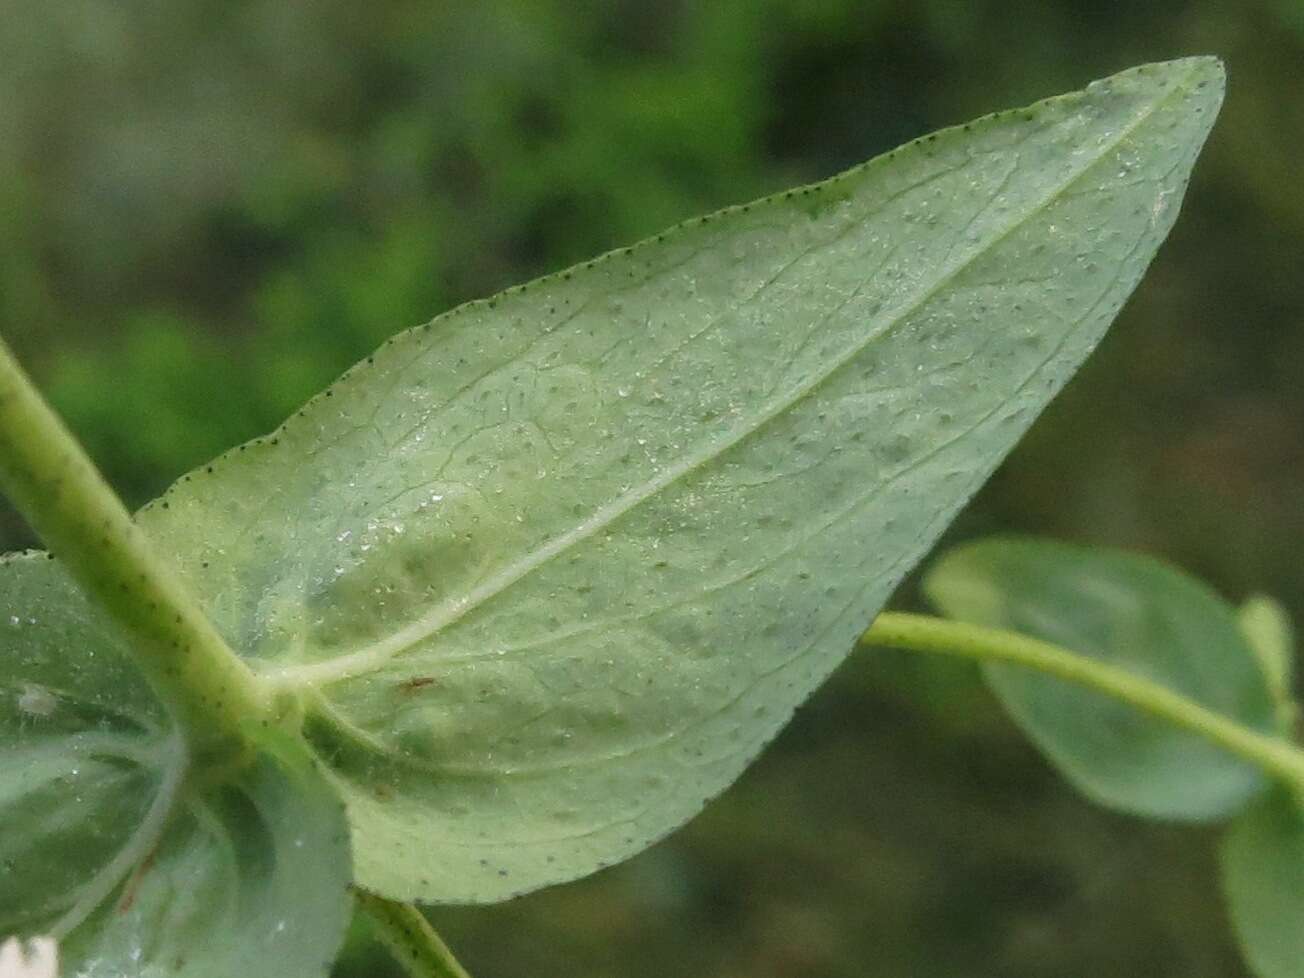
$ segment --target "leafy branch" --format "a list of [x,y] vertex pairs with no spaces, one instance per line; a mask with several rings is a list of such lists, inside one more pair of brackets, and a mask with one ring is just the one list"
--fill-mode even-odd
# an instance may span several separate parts
[[[1100,340],[1172,225],[1188,176],[1222,99],[1222,67],[1211,58],[1135,68],[1076,92],[924,137],[835,178],[691,221],[654,238],[454,311],[391,340],[271,433],[190,473],[132,519],[5,350],[0,349],[0,482],[60,559],[26,555],[0,562],[0,682],[15,704],[0,726],[13,745],[0,768],[1,934],[41,932],[67,922],[66,957],[87,978],[135,972],[190,978],[247,973],[318,976],[327,971],[356,905],[414,976],[466,977],[413,903],[487,903],[586,875],[648,847],[725,788],[849,650],[901,580]],[[1199,588],[1118,557],[997,548],[950,554],[932,574],[931,598],[953,622],[883,614],[863,639],[978,659],[1017,722],[1091,796],[1122,809],[1194,820],[1237,816],[1226,874],[1246,952],[1268,978],[1295,978],[1263,949],[1284,929],[1242,909],[1277,884],[1264,848],[1294,838],[1294,802],[1263,815],[1261,770],[1301,785],[1301,755],[1282,735],[1288,656],[1250,654],[1236,617]],[[1064,711],[1064,678],[1119,701]]]

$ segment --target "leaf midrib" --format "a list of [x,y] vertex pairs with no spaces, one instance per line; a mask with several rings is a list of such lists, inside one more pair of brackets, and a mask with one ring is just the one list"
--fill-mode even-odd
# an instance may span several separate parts
[[722,455],[806,398],[874,341],[916,312],[968,267],[1054,203],[1088,171],[1110,155],[1176,93],[1182,89],[1195,71],[1194,65],[1153,100],[1097,152],[1037,202],[954,265],[930,285],[828,365],[826,369],[766,406],[707,447],[658,472],[655,477],[615,497],[567,532],[559,534],[496,573],[461,597],[441,602],[431,612],[365,648],[310,665],[269,670],[264,676],[275,685],[289,687],[331,684],[371,672],[474,610],[561,554],[611,524],[652,497]]

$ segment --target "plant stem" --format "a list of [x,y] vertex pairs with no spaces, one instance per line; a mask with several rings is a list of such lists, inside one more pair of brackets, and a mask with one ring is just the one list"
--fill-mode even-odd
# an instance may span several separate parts
[[272,716],[272,695],[222,638],[181,583],[178,573],[157,553],[70,432],[40,396],[5,344],[0,340],[0,486],[77,581],[127,631],[134,656],[158,695],[171,708],[192,750],[205,755],[221,755],[243,748],[249,726]]
[[1161,685],[1113,665],[1021,634],[923,615],[890,612],[881,614],[861,637],[857,645],[876,645],[963,657],[988,662],[1004,662],[1028,667],[1101,693],[1131,705],[1200,736],[1300,790],[1304,790],[1304,751],[1283,740],[1256,732]]
[[358,908],[364,912],[374,927],[376,936],[394,955],[413,978],[470,978],[468,973],[455,958],[451,951],[421,912],[414,905],[389,900],[358,888],[355,892]]

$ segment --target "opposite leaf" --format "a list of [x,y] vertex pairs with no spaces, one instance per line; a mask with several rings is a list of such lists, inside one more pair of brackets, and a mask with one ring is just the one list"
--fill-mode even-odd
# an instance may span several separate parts
[[282,978],[326,978],[349,923],[352,907],[348,828],[339,800],[304,755],[301,745],[288,743],[265,751],[254,765],[233,781],[192,794],[139,874],[64,944],[68,960],[76,962],[78,978],[228,978],[270,974]]
[[[1017,631],[1108,662],[1168,688],[1247,727],[1266,734],[1275,734],[1273,702],[1255,657],[1241,634],[1233,609],[1199,582],[1157,561],[1139,555],[1035,540],[995,539],[954,549],[931,568],[923,585],[930,600],[944,615],[971,623]],[[1019,725],[1077,787],[1100,803],[1136,814],[1196,820],[1224,817],[1239,808],[1264,782],[1257,768],[1228,754],[1203,739],[1102,695],[1019,667],[989,664],[983,670],[992,688]]]
[[5,560],[0,571],[0,730],[5,746],[0,763],[0,936],[51,933],[60,938],[63,973],[88,978],[228,978],[232,975],[324,976],[348,922],[350,869],[347,828],[338,800],[298,745],[268,743],[268,755],[227,784],[189,785],[185,751],[165,715],[137,674],[116,628],[81,596],[58,562],[34,553]]
[[1070,95],[928,136],[830,181],[699,219],[643,243],[452,312],[387,344],[273,434],[189,475],[139,518],[172,556],[232,646],[307,703],[309,736],[348,802],[359,882],[390,896],[427,901],[489,901],[586,874],[633,854],[682,823],[731,782],[842,658],[891,591],[1100,339],[1171,226],[1193,162],[1221,101],[1222,67],[1207,57],[1135,69]]
[[135,670],[123,641],[104,615],[85,600],[59,564],[39,553],[5,557],[0,569],[0,761],[0,937],[55,932],[57,937],[95,910],[147,854],[157,840],[184,772],[184,755],[165,714]]
[[1288,790],[1278,788],[1260,800],[1231,824],[1221,844],[1220,858],[1224,891],[1232,920],[1246,959],[1259,978],[1304,978],[1304,808]]

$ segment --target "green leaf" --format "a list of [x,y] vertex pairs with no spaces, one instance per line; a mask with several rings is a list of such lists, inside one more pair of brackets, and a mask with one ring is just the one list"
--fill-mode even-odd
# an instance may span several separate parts
[[1253,595],[1242,604],[1237,613],[1239,625],[1258,661],[1276,706],[1279,730],[1288,737],[1293,731],[1298,713],[1298,708],[1293,699],[1294,637],[1288,613],[1280,603],[1265,595]]
[[1301,978],[1304,974],[1304,806],[1284,788],[1278,788],[1258,801],[1231,824],[1222,841],[1220,853],[1223,886],[1229,910],[1245,958],[1259,978]]
[[835,179],[696,220],[645,242],[465,307],[393,339],[272,434],[188,476],[139,517],[198,593],[233,648],[307,703],[309,736],[347,800],[359,882],[392,898],[484,902],[584,875],[635,853],[683,822],[734,779],[840,660],[900,580],[1097,343],[1171,226],[1194,159],[1221,102],[1222,67],[1206,57],[1135,69],[1073,94],[922,138]]
[[118,633],[76,590],[57,562],[34,553],[6,560],[0,568],[0,726],[6,746],[0,768],[0,935],[50,933],[60,937],[66,972],[89,978],[116,976],[223,978],[238,974],[325,975],[348,923],[351,908],[348,833],[339,798],[314,769],[301,746],[267,739],[266,752],[255,765],[231,779],[202,786],[187,783],[187,754],[160,707],[135,673]]
[[[0,737],[5,745],[0,760],[0,935],[42,932],[67,913],[83,919],[147,851],[161,829],[167,810],[151,812],[162,788],[179,784],[184,760],[166,716],[136,672],[116,630],[81,595],[58,564],[38,553],[5,558],[0,567]],[[125,853],[125,865],[116,865],[120,853]]]
[[[1239,630],[1234,610],[1198,581],[1155,560],[1135,554],[1028,539],[993,539],[961,547],[946,554],[925,576],[926,596],[943,614],[962,621],[1020,632],[1103,661],[1160,684],[1255,731],[1275,734],[1273,704],[1257,662]],[[1072,783],[1097,802],[1128,812],[1165,818],[1199,820],[1220,818],[1233,812],[1264,785],[1259,770],[1192,734],[1105,696],[1019,667],[992,663],[983,666],[989,684],[1016,722]]]
[[235,975],[326,976],[347,930],[352,908],[348,828],[340,800],[304,755],[302,746],[293,743],[263,751],[254,766],[235,779],[189,797],[142,872],[129,880],[113,902],[106,902],[65,946],[84,978],[116,978],[121,974],[223,978]]

